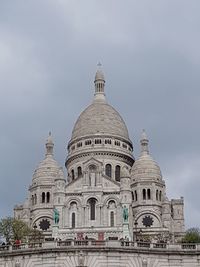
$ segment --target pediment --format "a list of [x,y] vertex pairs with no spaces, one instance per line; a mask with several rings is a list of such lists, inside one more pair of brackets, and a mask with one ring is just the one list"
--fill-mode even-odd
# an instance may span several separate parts
[[120,189],[120,183],[115,181],[115,180],[112,179],[104,175],[103,174],[101,178],[102,182],[102,186],[105,190],[105,188],[107,189],[111,188],[112,189]]
[[81,188],[82,190],[82,186],[83,180],[82,182],[83,177],[79,177],[81,178],[78,178],[74,180],[66,185],[66,192],[70,191],[70,192],[74,191],[72,192],[80,192]]
[[66,193],[69,192],[76,192],[80,193],[83,191],[89,191],[94,190],[94,191],[98,190],[107,191],[116,191],[120,190],[120,183],[119,183],[108,177],[100,174],[100,176],[99,178],[94,185],[91,186],[89,183],[85,183],[85,179],[82,177],[79,178],[73,181],[66,185]]
[[93,157],[83,163],[83,168],[86,172],[87,171],[92,167],[94,167],[98,172],[102,172],[103,170],[103,164],[102,162],[98,160]]

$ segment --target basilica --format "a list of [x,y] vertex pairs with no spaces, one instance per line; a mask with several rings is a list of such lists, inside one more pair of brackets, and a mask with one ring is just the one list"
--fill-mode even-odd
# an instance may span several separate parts
[[[126,124],[118,112],[107,102],[105,94],[105,77],[100,67],[96,73],[94,83],[94,97],[92,103],[81,113],[74,126],[68,145],[68,150],[65,165],[67,172],[67,177],[64,176],[63,170],[54,158],[54,142],[50,133],[47,139],[44,158],[33,173],[32,181],[28,191],[28,196],[24,204],[15,206],[14,211],[14,216],[28,223],[31,227],[43,231],[45,235],[64,240],[80,240],[84,239],[101,240],[128,240],[133,241],[140,238],[174,240],[180,239],[184,233],[184,198],[168,200],[166,193],[166,186],[159,166],[152,157],[149,148],[149,141],[147,135],[143,129],[140,142],[141,150],[139,158],[135,159],[133,153],[133,144],[130,138]],[[54,218],[57,213],[57,219]]]

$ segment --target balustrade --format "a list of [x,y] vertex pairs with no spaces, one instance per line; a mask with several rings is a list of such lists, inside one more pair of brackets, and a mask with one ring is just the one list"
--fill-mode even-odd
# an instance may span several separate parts
[[120,247],[136,249],[151,249],[158,250],[156,249],[174,250],[178,251],[182,250],[186,251],[200,251],[200,245],[198,244],[191,244],[193,243],[187,244],[176,244],[160,243],[140,242],[135,242],[124,240],[119,241],[119,240],[112,241],[106,240],[101,241],[99,240],[73,240],[57,241],[55,240],[51,242],[50,247],[48,242],[26,243],[10,245],[1,245],[0,248],[0,253],[5,253],[6,251],[27,250],[45,248],[67,247],[95,247],[104,247],[115,248]]

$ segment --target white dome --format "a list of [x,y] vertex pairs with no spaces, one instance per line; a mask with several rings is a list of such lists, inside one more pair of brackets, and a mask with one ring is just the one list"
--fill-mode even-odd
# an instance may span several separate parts
[[101,135],[116,136],[120,137],[129,141],[129,136],[127,128],[125,123],[120,115],[113,107],[106,103],[102,102],[95,101],[83,111],[75,124],[74,128],[72,132],[72,140],[79,138],[85,137],[86,136],[97,135]]
[[162,180],[162,176],[160,168],[158,165],[152,158],[149,154],[145,154],[147,155],[143,155],[138,158],[133,165],[131,173],[131,176],[133,181],[144,180],[153,180],[160,181]]
[[160,168],[158,165],[149,154],[148,143],[149,143],[145,130],[143,130],[141,140],[140,139],[141,147],[141,156],[137,159],[133,165],[131,173],[131,176],[133,181],[144,180],[149,180],[160,181],[162,180],[162,176]]
[[60,179],[64,179],[64,175],[62,170],[60,166],[58,164],[53,158],[52,156],[47,156],[44,160],[40,162],[40,163],[36,169],[33,176],[33,180],[37,180],[38,182],[42,181],[43,184],[46,180],[46,183],[50,182],[54,182],[56,178],[57,179],[60,178]]
[[33,175],[33,184],[34,182],[39,183],[51,183],[55,181],[55,179],[61,178],[59,179],[64,179],[64,174],[61,167],[59,166],[57,162],[53,157],[53,149],[54,145],[53,140],[50,132],[46,145],[46,152],[45,159],[40,162]]

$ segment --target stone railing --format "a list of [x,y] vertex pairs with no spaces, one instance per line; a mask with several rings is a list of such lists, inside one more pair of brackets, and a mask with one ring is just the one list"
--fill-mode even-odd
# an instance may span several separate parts
[[58,241],[42,242],[25,244],[13,245],[8,245],[0,246],[0,256],[2,253],[9,252],[14,252],[26,250],[48,249],[49,248],[53,249],[54,247],[55,249],[62,248],[87,248],[91,247],[106,248],[118,248],[142,250],[153,250],[157,251],[161,250],[180,251],[198,251],[200,254],[200,244],[195,244],[191,243],[187,244],[183,243],[177,244],[159,243],[141,242],[119,241],[116,240],[112,241],[108,240],[104,241],[92,240],[67,240],[65,241]]

